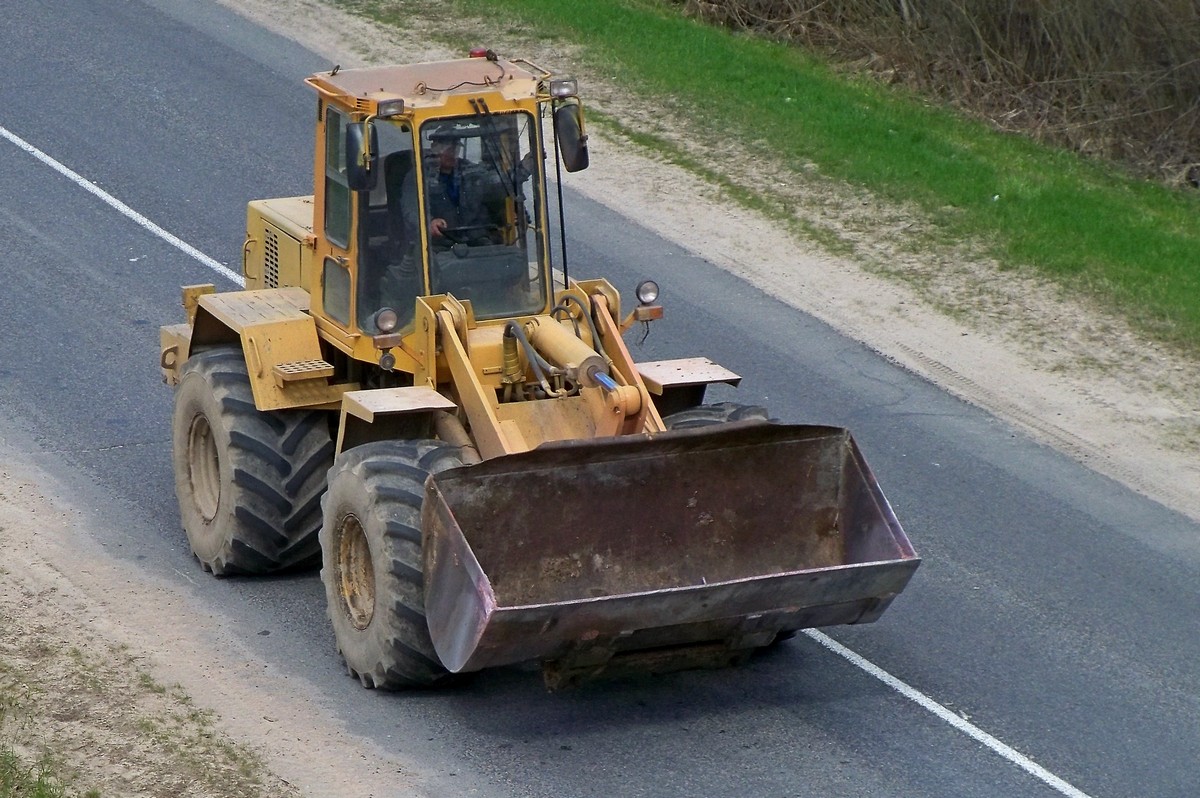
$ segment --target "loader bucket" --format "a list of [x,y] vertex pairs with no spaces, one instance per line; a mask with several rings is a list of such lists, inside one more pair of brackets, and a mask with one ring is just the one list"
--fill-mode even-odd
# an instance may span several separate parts
[[444,666],[454,673],[537,659],[546,666],[547,681],[567,682],[640,660],[650,670],[723,663],[794,629],[874,621],[905,586],[920,562],[849,432],[841,428],[751,423],[557,444],[448,471],[428,478],[424,513],[426,608],[433,645]]

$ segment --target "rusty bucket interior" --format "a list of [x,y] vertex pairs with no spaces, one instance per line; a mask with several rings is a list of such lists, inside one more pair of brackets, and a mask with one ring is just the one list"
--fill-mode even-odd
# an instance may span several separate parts
[[429,479],[425,514],[426,604],[434,645],[448,669],[465,670],[532,659],[562,659],[589,648],[603,647],[606,657],[628,648],[694,644],[711,640],[762,639],[786,628],[873,620],[905,584],[919,561],[848,431],[840,428],[765,424],[739,425],[557,445],[450,471]]

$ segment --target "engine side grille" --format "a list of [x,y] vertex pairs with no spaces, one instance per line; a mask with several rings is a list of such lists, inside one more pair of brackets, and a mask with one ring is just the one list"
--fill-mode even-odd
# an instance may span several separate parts
[[264,254],[263,284],[264,288],[279,288],[279,242],[277,233],[268,226],[265,231]]

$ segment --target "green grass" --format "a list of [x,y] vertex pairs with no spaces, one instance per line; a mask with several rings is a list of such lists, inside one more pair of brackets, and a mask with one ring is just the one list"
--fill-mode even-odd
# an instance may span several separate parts
[[[864,188],[882,200],[920,209],[940,240],[967,242],[1006,268],[1027,268],[1103,301],[1155,338],[1200,354],[1200,223],[1200,198],[1126,176],[1117,170],[992,129],[898,89],[841,74],[811,55],[794,48],[698,23],[660,0],[589,0],[585,3],[564,3],[559,0],[454,0],[462,12],[491,21],[502,34],[521,28],[527,35],[572,45],[587,66],[641,97],[648,108],[663,107],[684,120],[697,137],[723,138],[747,153],[767,152],[796,180],[812,180],[801,168],[812,163],[821,177]],[[345,7],[400,25],[411,10],[406,3],[342,0]],[[764,200],[733,191],[732,198],[753,207]],[[687,166],[686,155],[671,158]]]
[[58,764],[47,754],[43,754],[30,763],[17,754],[15,750],[0,744],[0,798],[99,798],[99,792],[91,791],[81,794],[70,791],[67,784],[60,778]]
[[65,794],[62,785],[53,774],[54,770],[52,764],[44,760],[29,764],[12,749],[7,747],[0,747],[0,798],[59,798]]

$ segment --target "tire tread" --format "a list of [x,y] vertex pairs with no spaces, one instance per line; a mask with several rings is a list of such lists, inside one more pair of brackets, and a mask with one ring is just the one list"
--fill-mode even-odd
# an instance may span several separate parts
[[[234,495],[222,496],[222,503],[233,502],[225,546],[204,566],[216,575],[269,573],[313,566],[320,552],[317,537],[321,522],[320,503],[333,457],[333,444],[324,413],[308,410],[260,411],[256,408],[245,360],[239,348],[227,345],[195,353],[183,367],[183,380],[194,374],[206,382],[219,410],[219,418],[209,419],[210,425],[227,430],[229,446],[218,455],[229,460],[231,483],[221,487]],[[181,504],[191,498],[180,495]]]
[[[330,485],[347,485],[345,505],[336,508],[330,494],[326,494],[321,540],[326,562],[322,574],[329,603],[329,613],[347,669],[366,686],[387,690],[438,685],[451,677],[439,661],[430,638],[424,606],[424,585],[421,516],[427,475],[461,464],[457,448],[436,440],[388,441],[369,443],[341,454],[330,473]],[[372,557],[382,557],[387,564],[387,577],[382,585],[376,569],[376,615],[365,630],[358,630],[338,618],[340,595],[335,585],[335,535],[344,514],[361,500],[361,506],[353,507],[372,548]]]

